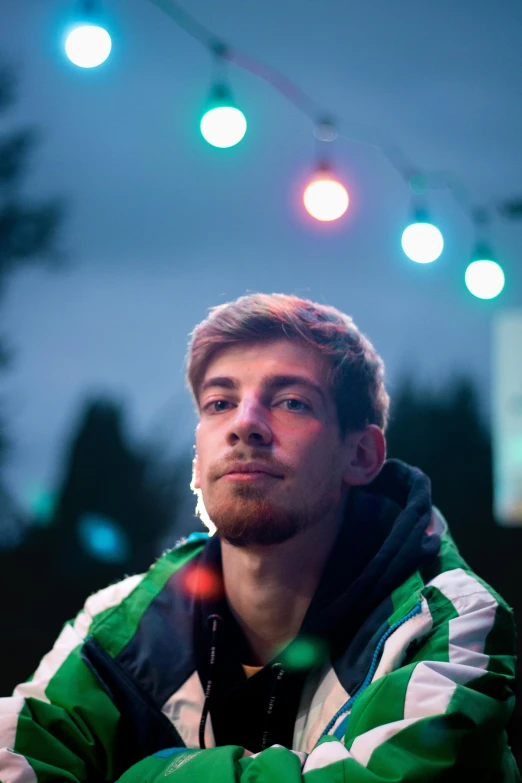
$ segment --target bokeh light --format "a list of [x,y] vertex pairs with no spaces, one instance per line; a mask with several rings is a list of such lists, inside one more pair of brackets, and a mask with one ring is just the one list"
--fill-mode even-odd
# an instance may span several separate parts
[[68,34],[65,44],[65,50],[68,57],[75,65],[84,68],[92,68],[100,65],[107,59],[111,51],[112,43],[109,33],[102,27],[90,24],[85,24],[75,28]]
[[327,646],[324,640],[309,636],[300,636],[293,640],[289,646],[285,649],[281,655],[281,663],[283,667],[289,670],[305,670],[321,664],[327,659]]
[[465,282],[468,289],[475,297],[482,299],[492,299],[499,295],[503,289],[505,284],[505,278],[504,273],[500,265],[494,261],[485,259],[473,261],[467,268],[465,274]]
[[218,106],[207,111],[202,118],[200,126],[201,132],[205,140],[213,146],[220,148],[227,148],[235,145],[239,143],[245,135],[247,127],[246,119],[243,113],[237,108],[230,106]]
[[442,234],[437,227],[430,223],[426,222],[417,222],[409,225],[403,232],[401,242],[403,250],[407,257],[414,262],[423,264],[433,262],[441,255],[444,245]]
[[336,180],[327,177],[323,177],[316,180],[308,185],[304,192],[303,199],[304,205],[308,213],[313,217],[318,220],[326,222],[335,220],[341,217],[347,210],[349,203],[349,196],[344,186]]
[[131,551],[129,539],[122,527],[112,519],[101,514],[93,513],[85,513],[78,519],[78,534],[82,547],[94,558],[110,564],[123,563],[129,558]]
[[34,486],[29,491],[29,503],[32,519],[35,524],[44,527],[50,524],[54,515],[56,507],[56,499],[55,495],[44,487]]
[[207,600],[211,599],[214,600],[222,596],[224,591],[223,581],[220,573],[208,566],[189,563],[182,573],[182,588],[186,594],[199,599]]

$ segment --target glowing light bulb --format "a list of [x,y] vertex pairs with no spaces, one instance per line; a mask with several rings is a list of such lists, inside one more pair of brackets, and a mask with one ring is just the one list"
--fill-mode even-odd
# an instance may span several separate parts
[[404,231],[402,235],[401,242],[404,253],[413,261],[417,263],[431,263],[441,255],[444,245],[442,234],[437,227],[430,223],[426,222],[415,222],[408,226]]
[[494,261],[486,259],[479,259],[470,263],[465,272],[465,282],[468,289],[475,297],[482,299],[492,299],[499,295],[503,289],[505,284],[505,275],[500,265]]
[[201,132],[206,141],[213,146],[221,148],[227,148],[235,145],[239,143],[245,135],[247,127],[246,119],[243,113],[237,108],[230,106],[218,106],[207,111],[202,118],[200,126]]
[[103,63],[108,57],[110,53],[112,45],[111,38],[108,32],[102,27],[92,24],[84,24],[76,27],[68,34],[65,44],[65,50],[68,57],[75,65],[84,68],[93,68]]
[[329,175],[323,174],[307,186],[304,192],[303,197],[304,206],[310,215],[316,219],[322,221],[333,221],[341,217],[347,210],[349,203],[349,196],[344,186]]

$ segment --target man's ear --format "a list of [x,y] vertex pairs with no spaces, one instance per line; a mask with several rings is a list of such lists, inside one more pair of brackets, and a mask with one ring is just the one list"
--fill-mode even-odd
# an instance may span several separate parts
[[198,455],[196,454],[193,460],[192,467],[192,474],[191,489],[201,489],[200,478],[200,473]]
[[347,435],[347,448],[345,468],[343,478],[348,485],[356,486],[369,484],[379,473],[386,458],[386,442],[382,430],[376,425],[367,425],[364,430]]

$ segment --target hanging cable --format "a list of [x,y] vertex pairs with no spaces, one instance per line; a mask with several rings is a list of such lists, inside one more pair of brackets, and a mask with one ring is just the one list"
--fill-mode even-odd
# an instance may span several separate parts
[[[397,143],[385,137],[376,129],[369,126],[361,126],[357,128],[351,123],[324,109],[293,81],[276,69],[262,61],[231,46],[198,21],[174,0],[148,0],[172,19],[184,31],[216,55],[232,63],[269,84],[317,125],[321,123],[321,118],[335,116],[335,126],[338,136],[347,140],[367,144],[376,147],[409,186],[413,177],[420,176],[424,179],[427,189],[431,190],[443,188],[447,189],[466,217],[474,224],[474,209],[469,191],[463,183],[451,172],[424,171],[414,164]],[[508,219],[522,219],[522,199],[513,198],[501,203],[494,203],[489,207]]]

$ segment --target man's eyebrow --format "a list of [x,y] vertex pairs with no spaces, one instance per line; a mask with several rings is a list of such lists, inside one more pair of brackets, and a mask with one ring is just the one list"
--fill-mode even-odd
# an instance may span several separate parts
[[[268,389],[275,390],[285,388],[289,386],[300,386],[308,389],[316,393],[321,398],[324,405],[328,404],[327,403],[324,391],[320,386],[309,379],[300,375],[290,374],[285,374],[281,375],[274,375],[266,377],[263,385]],[[200,394],[211,388],[221,388],[235,390],[239,389],[239,384],[237,380],[233,378],[225,376],[212,377],[203,382],[200,388]]]

